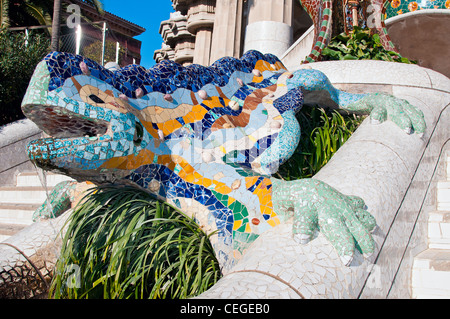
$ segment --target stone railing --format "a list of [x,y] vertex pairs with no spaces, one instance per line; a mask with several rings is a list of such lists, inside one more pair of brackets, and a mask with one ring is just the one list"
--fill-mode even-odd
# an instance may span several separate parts
[[294,69],[299,67],[301,61],[305,60],[310,53],[313,46],[314,36],[314,26],[311,26],[295,43],[291,45],[291,46],[280,58],[284,65],[290,70]]
[[15,122],[0,128],[0,161],[1,165],[0,174],[0,185],[5,186],[15,186],[15,177],[19,172],[30,171],[35,171],[34,167],[30,161],[25,151],[26,145],[31,141],[41,137],[42,132],[34,123],[27,119]]

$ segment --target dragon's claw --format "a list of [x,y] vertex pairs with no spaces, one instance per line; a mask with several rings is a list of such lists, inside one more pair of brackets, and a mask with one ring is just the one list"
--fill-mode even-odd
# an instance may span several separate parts
[[359,247],[363,255],[368,257],[375,252],[375,243],[370,233],[375,229],[376,222],[373,216],[364,209],[365,203],[361,198],[354,196],[346,196],[323,182],[311,178],[290,182],[274,182],[275,209],[284,210],[291,204],[294,208],[294,219],[293,228],[294,240],[300,244],[306,244],[311,240],[314,233],[318,230],[326,237],[336,250],[344,265],[349,265],[353,259],[355,247]]

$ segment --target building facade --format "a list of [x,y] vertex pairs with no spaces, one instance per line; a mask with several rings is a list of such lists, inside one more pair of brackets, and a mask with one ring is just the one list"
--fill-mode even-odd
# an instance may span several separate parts
[[[141,57],[141,41],[134,38],[146,31],[145,28],[106,11],[102,14],[96,11],[93,6],[80,0],[64,0],[65,3],[70,4],[75,4],[80,7],[83,18],[89,19],[87,22],[83,20],[83,32],[84,38],[87,42],[86,45],[92,44],[93,42],[97,41],[101,42],[103,36],[102,31],[103,23],[106,23],[106,29],[105,40],[114,43],[118,43],[121,49],[121,53],[120,66],[125,66],[131,64],[140,63]],[[63,12],[64,15],[68,16],[71,13]],[[74,31],[68,29],[67,32],[72,33]]]
[[311,19],[301,6],[298,0],[172,0],[175,12],[170,14],[170,18],[162,22],[159,31],[163,38],[164,43],[161,49],[154,52],[154,61],[159,62],[165,59],[170,59],[183,65],[188,65],[192,63],[208,66],[218,59],[225,56],[239,57],[246,51],[253,49],[259,50],[263,53],[270,53],[280,56],[286,53],[289,49],[313,24]]

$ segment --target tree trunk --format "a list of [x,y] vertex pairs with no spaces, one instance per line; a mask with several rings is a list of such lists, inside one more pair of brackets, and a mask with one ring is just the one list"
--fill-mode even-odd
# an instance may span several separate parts
[[0,0],[0,27],[9,27],[10,22],[9,19],[9,0]]
[[54,5],[53,18],[52,25],[51,46],[51,50],[54,51],[58,51],[59,49],[59,40],[61,24],[60,20],[61,8],[61,0],[54,0]]

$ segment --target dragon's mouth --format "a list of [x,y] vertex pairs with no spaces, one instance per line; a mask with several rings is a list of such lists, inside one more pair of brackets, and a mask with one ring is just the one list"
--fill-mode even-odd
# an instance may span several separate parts
[[63,107],[42,105],[28,105],[24,113],[44,132],[51,137],[61,139],[65,138],[88,137],[92,137],[106,134],[109,124],[107,121],[82,115],[69,111]]
[[[78,180],[88,180],[101,183],[107,181],[114,181],[116,177],[105,174],[101,174],[98,168],[86,169],[83,165],[83,155],[89,145],[104,143],[101,141],[109,141],[110,124],[108,121],[75,113],[59,106],[43,105],[26,105],[23,109],[26,116],[36,124],[40,129],[50,136],[30,142],[27,147],[28,154],[32,162],[37,166],[45,170],[61,173],[72,177]],[[79,157],[79,161],[75,158]]]

